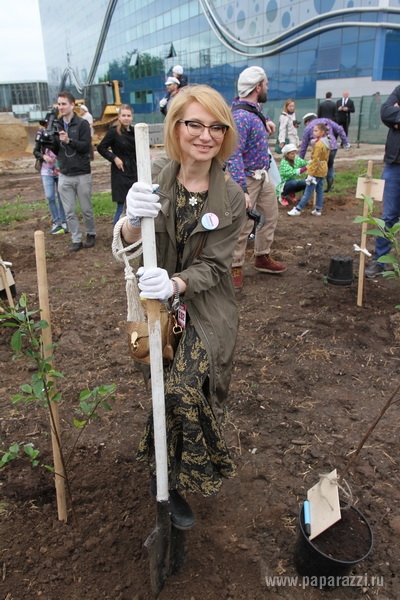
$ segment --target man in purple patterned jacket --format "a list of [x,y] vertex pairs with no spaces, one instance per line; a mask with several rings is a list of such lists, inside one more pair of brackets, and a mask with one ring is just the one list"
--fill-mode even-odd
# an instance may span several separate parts
[[[286,271],[287,266],[274,260],[270,255],[270,251],[278,219],[278,204],[276,199],[275,186],[269,177],[270,157],[268,146],[268,138],[270,134],[274,133],[276,128],[274,123],[262,114],[260,104],[267,102],[268,79],[262,67],[253,66],[246,69],[240,74],[238,81],[238,89],[239,97],[234,100],[232,104],[233,115],[238,129],[238,146],[235,154],[230,157],[226,164],[231,176],[245,190],[246,210],[257,210],[265,220],[262,228],[257,228],[254,241],[255,269],[260,272],[276,274]],[[245,259],[245,254],[248,237],[253,228],[253,222],[249,218],[244,225],[234,252],[232,267],[232,274],[235,288],[240,289],[243,285],[243,278],[242,269]]]

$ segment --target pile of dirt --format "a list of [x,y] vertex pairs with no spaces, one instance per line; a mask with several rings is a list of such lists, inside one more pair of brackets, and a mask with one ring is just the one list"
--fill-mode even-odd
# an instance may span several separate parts
[[28,142],[28,136],[24,124],[18,119],[7,113],[0,113],[0,159],[8,158],[12,156],[16,156],[24,154],[26,150]]

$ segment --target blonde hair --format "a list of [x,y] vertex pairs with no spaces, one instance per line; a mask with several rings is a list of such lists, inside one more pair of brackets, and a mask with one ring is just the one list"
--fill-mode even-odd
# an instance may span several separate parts
[[293,103],[295,106],[295,101],[292,99],[290,98],[286,100],[284,104],[283,111],[283,112],[287,112],[287,111],[289,104]]
[[174,160],[178,162],[182,162],[182,154],[177,131],[178,121],[183,118],[186,107],[193,102],[198,102],[208,112],[215,118],[216,122],[230,126],[226,132],[222,143],[216,158],[222,163],[234,153],[237,143],[237,132],[235,123],[233,119],[231,111],[221,94],[214,89],[207,85],[199,84],[191,84],[183,88],[175,95],[173,100],[170,104],[164,124],[164,144],[167,155]]
[[[131,112],[133,118],[134,112],[134,111],[132,107],[128,104],[121,104],[121,105],[119,108],[119,113],[123,110],[127,110]],[[116,128],[118,134],[121,134],[122,124],[120,120],[118,118],[118,122]]]

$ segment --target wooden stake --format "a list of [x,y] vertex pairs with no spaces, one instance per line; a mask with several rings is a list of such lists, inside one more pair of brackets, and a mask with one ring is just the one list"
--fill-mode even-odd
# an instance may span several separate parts
[[[359,268],[358,279],[358,285],[357,306],[362,306],[363,293],[364,285],[365,263],[365,253],[361,251],[360,254]],[[369,160],[368,163],[366,179],[366,186],[365,195],[370,197],[371,193],[371,184],[373,164],[371,160]],[[366,239],[367,223],[363,222],[362,224],[361,237],[361,241],[360,246],[361,250],[366,250]],[[368,217],[368,205],[366,200],[364,197],[363,213],[363,217]]]
[[6,293],[8,304],[11,308],[14,307],[14,304],[10,288],[7,279],[7,269],[2,260],[1,255],[0,258],[0,271],[3,284]]
[[[42,231],[36,231],[34,235],[38,284],[39,300],[39,304],[41,312],[41,318],[48,323],[48,327],[42,330],[43,347],[42,350],[44,358],[49,358],[52,354],[51,346],[52,340],[50,314],[48,296],[48,290],[44,234]],[[67,516],[65,486],[65,473],[61,457],[60,446],[60,430],[58,404],[55,402],[49,402],[51,436],[55,474],[55,482],[58,514],[59,521],[67,522]]]

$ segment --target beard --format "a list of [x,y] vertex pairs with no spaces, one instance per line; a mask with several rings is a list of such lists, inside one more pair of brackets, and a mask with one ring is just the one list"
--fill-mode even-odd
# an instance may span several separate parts
[[257,97],[257,102],[261,104],[267,102],[267,92],[263,92],[265,91],[261,92],[260,92]]

